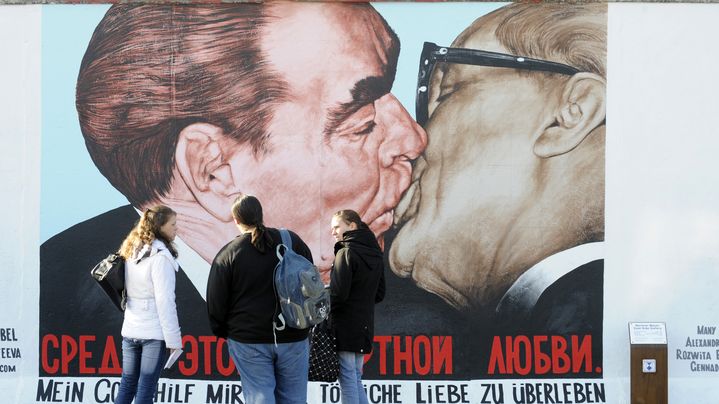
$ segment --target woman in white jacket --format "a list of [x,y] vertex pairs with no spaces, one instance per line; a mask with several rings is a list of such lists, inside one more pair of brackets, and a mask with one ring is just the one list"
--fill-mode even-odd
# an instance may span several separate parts
[[148,404],[153,402],[160,374],[166,357],[166,347],[171,351],[180,349],[182,345],[175,300],[175,273],[178,269],[177,251],[172,243],[176,235],[176,213],[168,207],[159,205],[145,211],[138,223],[123,242],[120,253],[126,260],[126,281],[127,302],[122,329],[122,353],[123,361],[121,382],[115,404],[129,404],[135,398],[135,404]]

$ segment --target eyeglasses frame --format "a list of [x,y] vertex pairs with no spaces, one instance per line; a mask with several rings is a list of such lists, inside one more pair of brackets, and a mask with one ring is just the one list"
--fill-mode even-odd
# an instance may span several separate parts
[[538,59],[495,52],[473,49],[462,48],[442,47],[430,42],[424,42],[419,65],[417,85],[417,92],[415,102],[416,120],[423,128],[429,117],[428,105],[429,89],[429,84],[434,67],[438,62],[464,64],[479,66],[512,68],[533,71],[539,71],[571,75],[578,74],[581,70],[565,64]]

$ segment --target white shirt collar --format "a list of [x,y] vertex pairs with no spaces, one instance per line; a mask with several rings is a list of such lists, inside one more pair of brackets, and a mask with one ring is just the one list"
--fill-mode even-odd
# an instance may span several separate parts
[[206,294],[207,281],[211,265],[206,261],[202,257],[177,236],[174,242],[179,254],[178,259],[180,266],[202,297],[202,298],[206,300],[205,294]]
[[604,257],[604,241],[583,244],[557,253],[546,258],[536,264],[522,274],[507,291],[500,301],[496,308],[497,313],[509,310],[516,313],[528,314],[535,305],[544,290],[565,275],[580,266]]

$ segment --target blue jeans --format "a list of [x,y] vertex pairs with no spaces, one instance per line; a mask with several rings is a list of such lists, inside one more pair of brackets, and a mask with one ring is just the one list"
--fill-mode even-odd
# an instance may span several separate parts
[[307,339],[298,342],[274,344],[255,344],[241,343],[227,338],[228,347],[234,363],[240,373],[243,395],[247,404],[306,404],[309,360],[309,347]]
[[342,404],[367,404],[368,400],[361,379],[364,360],[364,354],[345,351],[338,351],[340,370],[339,379],[341,390],[341,400]]
[[122,339],[122,357],[123,361],[121,383],[114,404],[130,404],[134,398],[136,404],[149,404],[153,403],[161,370],[164,364],[165,356],[165,342],[160,340],[149,340],[126,338]]

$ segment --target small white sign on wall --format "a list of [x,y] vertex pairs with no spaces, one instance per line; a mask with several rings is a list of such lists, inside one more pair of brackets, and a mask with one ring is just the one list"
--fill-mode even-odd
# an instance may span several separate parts
[[629,322],[629,328],[630,344],[667,344],[666,331],[665,323],[661,322]]

